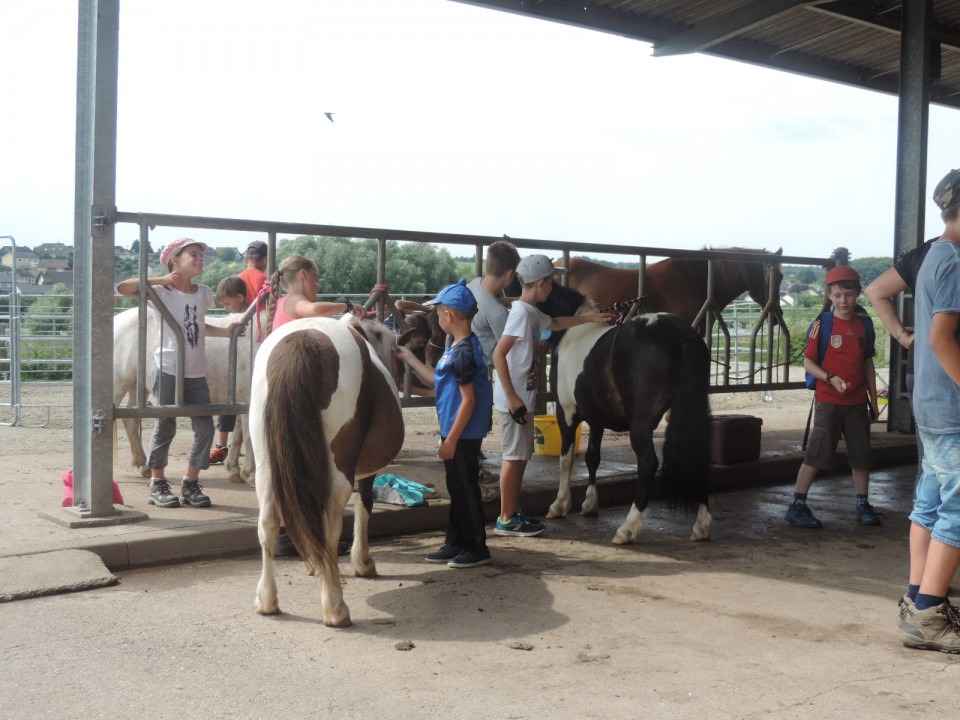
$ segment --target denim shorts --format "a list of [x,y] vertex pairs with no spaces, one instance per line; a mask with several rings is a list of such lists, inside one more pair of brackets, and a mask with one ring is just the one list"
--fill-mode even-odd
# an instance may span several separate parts
[[960,548],[960,434],[939,435],[917,430],[923,445],[922,471],[917,482],[913,511],[909,517],[910,521],[931,532],[932,538],[948,546]]

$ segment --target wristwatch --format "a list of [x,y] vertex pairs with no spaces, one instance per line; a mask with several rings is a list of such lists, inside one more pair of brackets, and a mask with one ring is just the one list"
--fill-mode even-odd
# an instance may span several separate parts
[[354,307],[352,303],[353,302],[347,301],[345,303],[346,308],[345,310],[345,314],[349,314],[353,312]]
[[833,374],[828,372],[826,376],[825,381],[829,383],[835,376],[834,372]]

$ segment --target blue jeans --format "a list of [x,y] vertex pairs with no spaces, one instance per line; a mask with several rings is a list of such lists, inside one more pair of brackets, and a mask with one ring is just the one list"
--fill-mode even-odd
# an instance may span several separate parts
[[917,482],[914,507],[909,519],[914,523],[930,531],[933,539],[946,545],[960,548],[960,434],[939,435],[917,430],[923,447],[922,470]]

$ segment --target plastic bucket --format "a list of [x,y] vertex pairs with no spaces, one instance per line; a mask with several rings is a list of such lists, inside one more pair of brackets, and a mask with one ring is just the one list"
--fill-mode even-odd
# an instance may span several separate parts
[[[561,452],[561,436],[558,421],[555,415],[537,415],[534,419],[534,450],[536,454],[550,456],[559,456]],[[574,453],[578,455],[583,423],[577,426],[574,442]]]

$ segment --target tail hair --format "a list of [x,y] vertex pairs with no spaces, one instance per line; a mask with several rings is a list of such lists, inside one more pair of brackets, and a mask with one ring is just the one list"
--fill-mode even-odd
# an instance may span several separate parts
[[710,439],[709,372],[709,353],[702,339],[691,329],[691,335],[681,339],[681,360],[676,374],[677,380],[670,408],[670,417],[666,428],[661,473],[663,491],[668,501],[690,511],[695,510],[700,502],[705,503],[709,493]]
[[318,398],[322,391],[322,356],[316,344],[310,342],[311,332],[296,332],[283,339],[271,355],[268,371],[269,392],[264,407],[264,425],[269,438],[271,474],[278,506],[287,533],[307,565],[337,563],[336,554],[325,542],[324,511],[330,501],[331,483],[329,468],[329,452],[320,416],[321,402]]

